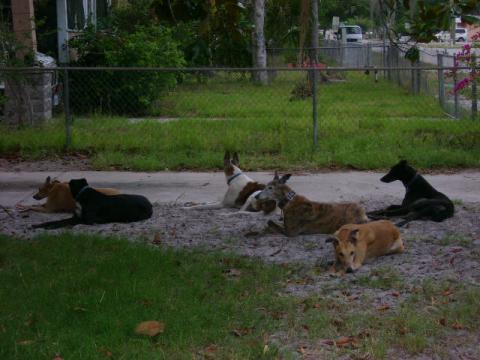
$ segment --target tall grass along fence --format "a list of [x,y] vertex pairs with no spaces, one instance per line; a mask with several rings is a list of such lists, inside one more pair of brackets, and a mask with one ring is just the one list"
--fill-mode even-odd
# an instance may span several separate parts
[[[14,91],[6,89],[3,96],[2,134],[0,138],[0,151],[57,151],[64,147],[76,150],[100,153],[98,161],[110,164],[125,163],[126,156],[144,160],[141,169],[174,168],[203,168],[211,166],[226,148],[250,153],[250,163],[257,168],[289,164],[309,168],[314,164],[368,168],[387,166],[401,157],[417,159],[417,163],[429,166],[478,166],[480,125],[477,114],[471,111],[476,98],[470,97],[471,109],[459,104],[455,115],[446,110],[445,104],[456,96],[446,85],[454,68],[433,66],[387,67],[374,65],[373,61],[368,67],[327,67],[320,65],[309,67],[272,67],[267,69],[243,68],[80,68],[68,67],[48,69],[0,69],[0,76],[6,86],[14,87]],[[40,120],[30,117],[42,106],[41,99],[53,108],[52,120]],[[426,84],[413,88],[397,81],[397,74],[404,76]],[[21,125],[19,130],[9,130],[13,114]],[[443,85],[443,98],[425,89],[436,89]],[[268,81],[262,85],[257,82],[262,71]],[[47,86],[37,78],[47,76],[51,83]],[[46,97],[37,93],[39,85],[47,93]],[[261,163],[263,157],[270,158],[270,163]],[[167,159],[167,155],[175,154],[175,161]],[[202,153],[202,159],[197,159],[197,153]],[[155,161],[148,157],[156,155]]]

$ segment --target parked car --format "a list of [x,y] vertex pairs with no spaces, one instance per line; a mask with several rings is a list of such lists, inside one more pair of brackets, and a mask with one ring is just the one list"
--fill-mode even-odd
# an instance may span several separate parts
[[336,34],[337,40],[348,43],[362,43],[363,40],[363,36],[361,27],[357,25],[341,25],[338,30]]
[[461,28],[457,27],[455,31],[455,41],[458,42],[463,42],[467,41],[468,37],[468,30],[464,28]]
[[[458,27],[455,30],[455,41],[458,42],[464,42],[468,40],[468,30],[464,28]],[[451,37],[450,32],[448,31],[441,31],[435,35],[438,41],[441,42],[446,42],[450,41]]]

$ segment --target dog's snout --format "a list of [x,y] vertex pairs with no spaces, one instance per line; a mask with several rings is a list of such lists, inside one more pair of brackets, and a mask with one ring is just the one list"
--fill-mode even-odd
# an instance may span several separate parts
[[353,271],[352,267],[348,267],[346,270],[347,273],[353,273]]

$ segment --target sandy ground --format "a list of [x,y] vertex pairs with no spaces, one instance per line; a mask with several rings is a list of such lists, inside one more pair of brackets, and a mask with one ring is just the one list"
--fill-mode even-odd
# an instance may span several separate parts
[[[268,262],[296,264],[298,269],[295,280],[285,286],[286,293],[301,297],[319,293],[336,300],[347,299],[354,304],[366,296],[372,299],[373,306],[388,305],[393,309],[409,296],[411,289],[426,279],[480,286],[480,174],[476,172],[447,175],[436,175],[427,177],[433,184],[456,200],[456,212],[454,217],[443,222],[414,221],[401,230],[407,250],[403,254],[383,257],[365,265],[353,275],[335,276],[328,272],[329,263],[334,260],[333,247],[325,242],[326,235],[299,236],[292,238],[264,232],[267,219],[278,220],[280,215],[236,214],[234,210],[224,209],[212,210],[183,208],[190,202],[215,201],[225,189],[223,174],[219,173],[136,173],[132,173],[70,172],[63,176],[80,177],[85,176],[98,186],[115,186],[126,192],[148,194],[154,203],[154,214],[150,220],[131,224],[77,225],[73,231],[125,237],[133,241],[145,242],[152,245],[187,249],[199,247],[208,250],[218,250],[261,259]],[[290,182],[296,191],[318,200],[359,201],[368,211],[402,201],[403,191],[401,184],[382,184],[377,180],[382,174],[350,172],[310,175],[295,175]],[[27,239],[48,231],[31,229],[29,225],[70,216],[65,214],[20,213],[12,209],[15,202],[34,203],[29,198],[36,182],[45,178],[45,173],[0,173],[0,203],[7,211],[0,209],[0,233]],[[376,289],[361,284],[362,279],[380,277],[386,273],[392,273],[400,279],[402,287],[393,297],[391,289]],[[256,173],[251,176],[264,182],[271,177],[271,173]],[[464,349],[480,356],[480,349]],[[55,230],[48,233],[56,233],[64,230]]]

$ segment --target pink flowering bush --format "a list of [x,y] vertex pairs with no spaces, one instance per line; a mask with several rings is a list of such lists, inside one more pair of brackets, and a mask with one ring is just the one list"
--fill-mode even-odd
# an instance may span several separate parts
[[[458,67],[464,65],[470,68],[468,76],[456,83],[452,92],[456,93],[462,90],[468,86],[480,76],[480,63],[478,57],[473,53],[471,44],[465,44],[462,48],[454,57],[454,67]],[[476,34],[472,36],[472,41],[480,40],[480,33],[476,33]]]

